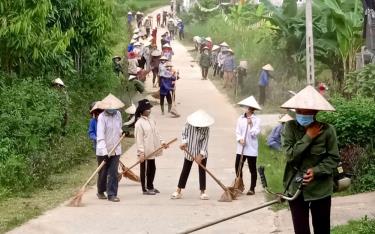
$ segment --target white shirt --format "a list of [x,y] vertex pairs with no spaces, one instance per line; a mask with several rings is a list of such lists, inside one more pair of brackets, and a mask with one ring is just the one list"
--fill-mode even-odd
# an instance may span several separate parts
[[[248,122],[247,118],[244,113],[243,116],[242,114],[238,119],[236,129],[236,134],[237,148],[236,153],[241,155],[243,149],[243,154],[243,155],[248,156],[258,156],[258,141],[257,137],[260,132],[260,119],[253,114],[250,116],[251,122],[252,124],[249,125],[248,130],[246,136],[245,135],[246,129]],[[239,142],[239,140],[245,140],[245,143],[244,150],[243,147]]]
[[[114,115],[110,115],[105,111],[100,114],[98,118],[97,129],[97,140],[96,155],[99,156],[109,155],[110,152],[116,144],[117,144],[121,137],[122,129],[121,130],[122,124],[122,119],[121,114],[118,110]],[[121,155],[121,144],[119,144],[111,155]]]
[[[134,133],[136,142],[137,150],[137,156],[142,155],[147,156],[149,155],[161,146],[164,142],[161,138],[158,130],[156,127],[156,122],[152,119],[145,116],[141,116],[137,121],[135,125],[135,128]],[[162,154],[162,150],[153,156],[148,159],[153,159],[156,157],[154,156],[159,156]]]

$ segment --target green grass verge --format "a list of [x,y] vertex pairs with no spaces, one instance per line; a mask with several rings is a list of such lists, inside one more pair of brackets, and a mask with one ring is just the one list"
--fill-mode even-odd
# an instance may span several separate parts
[[367,216],[359,220],[355,220],[349,221],[349,223],[344,225],[340,225],[335,227],[331,230],[331,234],[371,234],[375,233],[375,218],[369,219]]

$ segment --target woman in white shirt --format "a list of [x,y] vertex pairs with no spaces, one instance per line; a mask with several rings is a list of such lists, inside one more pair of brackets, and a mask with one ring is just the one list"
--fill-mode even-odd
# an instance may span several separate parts
[[237,145],[235,166],[236,174],[242,179],[242,170],[245,160],[247,160],[251,177],[251,182],[249,192],[248,190],[247,195],[254,195],[257,177],[256,164],[258,153],[258,135],[260,132],[260,119],[254,114],[255,110],[259,110],[261,109],[259,105],[253,96],[251,96],[238,103],[238,104],[247,108],[245,113],[240,116],[237,121],[236,132],[236,137]]

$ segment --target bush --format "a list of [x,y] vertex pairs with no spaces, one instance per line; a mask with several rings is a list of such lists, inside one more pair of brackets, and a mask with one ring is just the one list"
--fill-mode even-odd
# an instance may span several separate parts
[[371,148],[369,148],[362,156],[359,160],[357,165],[355,168],[355,173],[353,179],[353,183],[351,187],[351,190],[356,193],[371,191],[375,190],[375,150]]
[[344,91],[346,95],[350,96],[354,96],[359,95],[371,98],[375,98],[375,81],[374,77],[375,73],[375,66],[374,64],[370,64],[357,71],[349,73],[346,77]]
[[375,141],[375,104],[372,99],[358,96],[350,100],[339,97],[332,98],[330,101],[337,110],[334,112],[320,112],[318,115],[318,120],[332,124],[336,128],[337,136],[340,148],[346,145],[353,144],[362,146],[366,146],[370,143]]
[[375,233],[375,219],[370,219],[366,216],[360,220],[356,221],[349,221],[349,223],[345,225],[342,225],[334,227],[331,232],[333,234],[371,234]]

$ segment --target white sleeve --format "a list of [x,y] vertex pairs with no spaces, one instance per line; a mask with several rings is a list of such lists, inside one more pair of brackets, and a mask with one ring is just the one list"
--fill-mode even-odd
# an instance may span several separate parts
[[242,134],[242,131],[240,121],[241,123],[241,118],[239,118],[237,122],[236,131],[236,141],[238,141],[245,138],[243,136]]
[[105,140],[105,122],[103,118],[103,117],[102,113],[98,118],[97,129],[97,140],[96,155],[101,156],[108,155],[108,153]]
[[260,132],[261,131],[260,124],[260,119],[258,118],[256,118],[251,129],[250,130],[250,135],[253,137],[257,136]]

